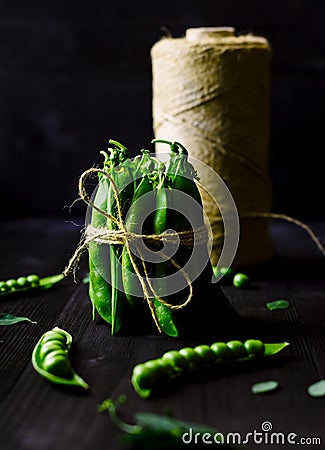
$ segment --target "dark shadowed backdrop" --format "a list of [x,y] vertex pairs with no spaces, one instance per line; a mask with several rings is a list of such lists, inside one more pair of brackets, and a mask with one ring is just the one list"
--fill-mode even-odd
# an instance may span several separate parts
[[[2,0],[0,6],[0,190],[1,214],[2,218],[42,215],[56,215],[66,219],[70,216],[64,205],[71,204],[77,196],[77,179],[84,169],[101,162],[99,151],[107,146],[108,139],[113,138],[126,144],[134,154],[142,147],[149,147],[152,136],[151,95],[151,71],[150,48],[164,33],[161,27],[166,27],[174,37],[182,37],[187,27],[208,26],[234,26],[240,32],[251,32],[268,37],[273,49],[272,78],[270,163],[274,192],[274,211],[293,215],[298,218],[325,218],[322,197],[324,190],[324,160],[325,46],[324,23],[325,3],[321,0],[203,0],[196,2],[181,0],[170,2],[99,0],[78,2],[58,0],[54,2],[34,0],[30,2]],[[73,214],[83,214],[84,208],[78,203],[73,209]]]

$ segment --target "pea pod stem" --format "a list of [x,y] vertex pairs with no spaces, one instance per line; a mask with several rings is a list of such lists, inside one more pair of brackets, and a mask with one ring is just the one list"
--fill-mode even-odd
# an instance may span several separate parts
[[[169,182],[165,174],[159,171],[158,176],[158,181],[156,185],[155,195],[156,207],[153,222],[153,233],[158,235],[167,230],[168,221],[169,195],[168,197]],[[158,299],[154,298],[153,303],[156,313],[157,319],[162,330],[168,335],[172,337],[177,337],[179,334],[174,318],[173,311]],[[166,287],[166,280],[164,279],[168,274],[168,262],[155,263],[155,275],[159,280],[159,287],[163,292]],[[170,303],[167,297],[163,299],[168,303]],[[159,293],[159,289],[155,291]]]

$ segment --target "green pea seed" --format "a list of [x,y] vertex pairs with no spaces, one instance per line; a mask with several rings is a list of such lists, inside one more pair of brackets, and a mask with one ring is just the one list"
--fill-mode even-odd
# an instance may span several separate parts
[[240,288],[248,286],[250,284],[250,280],[248,276],[242,273],[238,273],[234,276],[233,281],[233,285],[236,287]]
[[176,350],[172,350],[167,352],[162,356],[163,361],[168,361],[177,369],[181,370],[189,367],[189,364],[186,358],[177,351]]
[[137,382],[140,387],[145,389],[151,387],[153,379],[153,373],[150,368],[145,366],[145,364],[139,364],[134,368],[133,375],[137,381]]
[[10,279],[6,281],[6,283],[10,290],[12,290],[16,289],[17,285],[18,287],[17,280],[13,279]]
[[234,359],[238,359],[242,358],[247,357],[247,353],[245,348],[242,342],[241,341],[233,340],[226,343],[227,347],[230,349]]
[[262,356],[264,356],[264,343],[262,342],[263,341],[250,339],[245,341],[244,346],[248,354],[248,355],[252,355],[257,357]]
[[65,345],[66,341],[66,336],[62,333],[58,331],[51,331],[53,330],[49,331],[43,336],[42,340],[42,344],[46,343],[44,342],[58,341]]
[[68,353],[59,341],[55,342],[56,341],[49,341],[45,343],[44,342],[44,346],[43,343],[39,351],[39,356],[41,360],[44,360],[48,354],[49,354],[56,350],[65,352],[66,355]]
[[201,358],[198,353],[193,350],[195,349],[188,347],[186,347],[179,350],[179,352],[187,361],[189,363],[190,369],[194,369],[202,365],[202,361]]
[[0,284],[0,292],[5,292],[9,290],[10,290],[10,288],[5,281],[1,281]]
[[232,359],[232,355],[231,351],[227,345],[223,342],[217,342],[215,343],[214,343],[210,346],[211,350],[212,350],[217,358],[219,358],[224,361]]
[[37,286],[39,283],[39,276],[35,274],[31,274],[27,276],[27,281],[33,286]]
[[20,277],[17,279],[17,283],[19,287],[25,287],[30,284],[28,282],[27,280],[27,277]]
[[54,375],[64,378],[69,378],[72,376],[72,372],[71,367],[66,355],[58,354],[54,352],[47,355],[44,361],[42,367],[44,370]]
[[145,368],[150,370],[152,375],[152,382],[157,382],[165,373],[165,371],[160,359],[155,359],[157,360],[149,360],[144,363]]
[[196,347],[195,346],[194,350],[200,357],[204,362],[208,364],[213,362],[216,359],[216,355],[208,345],[200,345]]

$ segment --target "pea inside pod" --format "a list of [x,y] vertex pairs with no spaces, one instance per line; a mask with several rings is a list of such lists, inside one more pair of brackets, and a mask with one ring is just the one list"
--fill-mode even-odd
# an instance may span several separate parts
[[32,356],[32,364],[34,368],[41,376],[49,381],[57,384],[75,386],[79,386],[85,389],[89,388],[88,384],[75,372],[70,363],[68,356],[68,352],[72,342],[72,336],[67,332],[57,327],[44,333],[34,348]]
[[42,278],[35,274],[31,274],[26,276],[20,276],[19,278],[15,279],[12,278],[5,281],[0,281],[0,297],[11,294],[18,294],[34,290],[41,289],[47,289],[64,279],[64,274],[58,274]]

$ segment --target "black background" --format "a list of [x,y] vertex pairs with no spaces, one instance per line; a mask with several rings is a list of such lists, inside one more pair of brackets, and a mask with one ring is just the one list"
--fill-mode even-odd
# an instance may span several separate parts
[[[323,32],[325,4],[322,0],[247,0],[203,0],[196,2],[185,0],[157,2],[147,1],[43,1],[2,0],[0,6],[0,186],[1,216],[7,218],[26,216],[53,215],[67,219],[71,213],[63,206],[72,203],[77,196],[77,180],[82,171],[101,162],[100,150],[107,147],[109,138],[120,140],[135,154],[142,147],[149,148],[152,136],[150,48],[164,34],[161,27],[166,27],[175,38],[183,36],[187,27],[210,26],[235,26],[238,32],[251,32],[267,37],[273,49],[272,74],[270,167],[273,181],[274,197],[273,211],[291,214],[299,218],[324,219],[322,195],[324,191],[323,159],[324,145],[325,37]],[[80,203],[73,207],[72,214],[80,214],[84,210]]]

